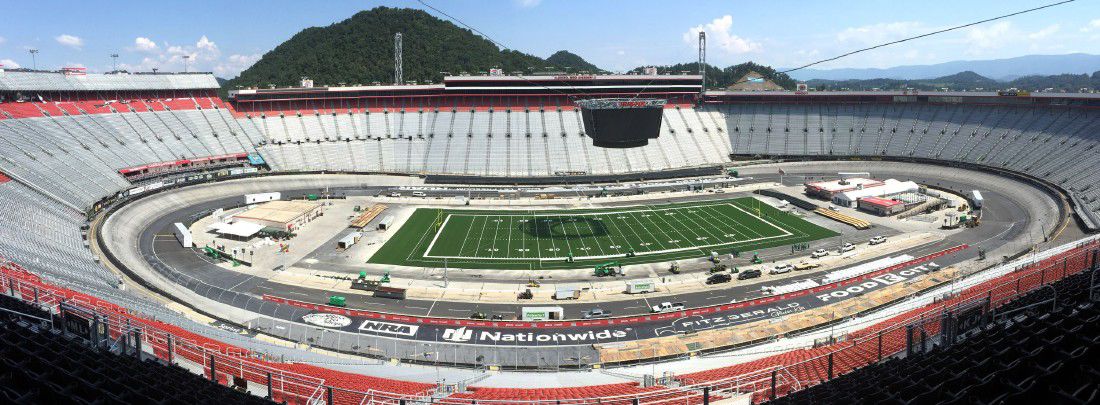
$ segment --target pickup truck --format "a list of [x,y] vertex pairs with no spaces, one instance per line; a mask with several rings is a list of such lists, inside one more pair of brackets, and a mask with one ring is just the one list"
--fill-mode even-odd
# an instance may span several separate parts
[[884,243],[886,242],[886,238],[882,236],[875,236],[869,239],[869,245],[875,245],[879,244]]
[[851,251],[855,249],[855,245],[851,243],[845,243],[840,249],[841,254],[842,253]]
[[651,308],[651,312],[656,313],[663,313],[668,312],[681,311],[685,309],[685,307],[683,303],[662,302],[661,304],[655,305]]
[[810,254],[812,258],[819,258],[828,256],[829,254],[827,250],[818,248]]

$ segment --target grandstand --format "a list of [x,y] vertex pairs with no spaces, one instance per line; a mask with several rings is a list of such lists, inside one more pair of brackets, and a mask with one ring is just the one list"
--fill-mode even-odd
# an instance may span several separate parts
[[[1095,401],[1096,252],[1100,251],[1095,235],[1047,245],[891,302],[889,309],[858,308],[850,318],[828,322],[842,330],[761,328],[745,336],[752,358],[648,381],[598,371],[573,376],[591,384],[541,388],[488,380],[479,370],[446,371],[451,383],[436,382],[432,372],[390,367],[382,361],[363,367],[346,366],[349,360],[302,347],[335,348],[392,362],[439,364],[440,353],[454,347],[452,366],[460,366],[458,346],[447,346],[446,337],[398,348],[398,340],[375,335],[355,339],[355,350],[336,328],[313,336],[316,325],[291,327],[284,333],[228,318],[263,320],[280,313],[305,314],[307,302],[294,305],[163,269],[163,279],[179,284],[181,289],[202,290],[223,300],[215,303],[228,314],[205,313],[199,300],[165,305],[156,283],[128,285],[98,240],[136,244],[129,236],[100,233],[101,215],[139,201],[155,201],[164,190],[211,182],[234,185],[234,178],[262,189],[262,180],[297,179],[294,190],[328,189],[330,177],[310,177],[324,171],[364,175],[342,184],[345,189],[363,188],[385,176],[459,175],[532,181],[727,166],[744,159],[928,161],[1005,175],[1064,193],[1084,232],[1100,229],[1100,190],[1095,148],[1100,136],[1100,100],[1095,94],[1036,94],[1012,99],[994,93],[709,93],[697,105],[673,86],[690,85],[683,93],[697,92],[697,77],[673,77],[645,95],[666,98],[660,137],[637,149],[596,149],[582,128],[580,112],[560,96],[469,92],[486,78],[450,78],[442,85],[236,92],[228,103],[218,99],[216,80],[209,74],[69,74],[63,72],[0,71],[0,282],[7,287],[0,298],[4,396],[12,402],[157,401],[170,385],[178,402],[258,402],[258,396],[247,397],[214,386],[233,385],[276,401],[293,403],[703,403],[733,397],[794,402],[843,401],[846,398],[921,401],[995,402],[998,398],[1032,399],[1050,392],[1067,402]],[[684,340],[712,338],[694,333],[634,341],[575,345],[555,353],[589,369],[593,365],[670,359],[689,352],[692,357],[733,348]],[[379,213],[399,210],[394,204],[374,205],[359,217],[339,218],[340,229],[367,225]],[[494,350],[516,356],[516,368],[540,368],[542,353],[527,347]],[[450,317],[415,317],[422,326],[470,321]],[[951,374],[916,380],[914,369],[956,369]],[[844,274],[845,283],[863,282],[883,272]],[[82,325],[104,324],[107,336],[86,336]],[[870,221],[845,215],[838,219],[855,227],[871,227]],[[223,328],[196,321],[194,311],[219,319]],[[160,208],[198,203],[185,199],[165,198]],[[809,293],[793,291],[763,299],[768,303]],[[371,312],[394,325],[410,317]],[[885,388],[857,383],[873,375],[884,380]],[[295,343],[270,344],[271,334]],[[681,315],[673,313],[646,316],[669,320]],[[128,382],[112,377],[127,369]],[[602,324],[637,322],[626,317]],[[140,176],[126,174],[144,166]]]

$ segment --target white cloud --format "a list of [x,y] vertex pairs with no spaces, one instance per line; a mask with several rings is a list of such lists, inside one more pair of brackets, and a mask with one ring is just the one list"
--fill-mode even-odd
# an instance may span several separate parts
[[1010,21],[1002,21],[983,27],[976,27],[972,28],[967,32],[966,39],[969,44],[981,48],[998,48],[1004,46],[1014,37],[1012,25]]
[[164,71],[182,71],[186,65],[189,71],[197,71],[212,72],[221,77],[232,77],[237,75],[243,70],[248,68],[261,58],[262,54],[235,54],[223,56],[221,51],[216,42],[205,36],[201,36],[194,44],[184,45],[174,45],[166,42],[156,43],[148,38],[140,37],[135,40],[133,50],[142,50],[145,55],[139,63],[120,63],[118,68],[130,71],[149,71],[154,68]]
[[1100,30],[1100,18],[1089,21],[1085,26],[1084,26],[1079,30],[1084,33]]
[[762,45],[758,42],[743,38],[732,33],[733,20],[731,15],[726,15],[715,19],[711,22],[704,25],[699,25],[691,28],[683,34],[683,41],[693,47],[697,44],[699,32],[706,32],[708,47],[716,46],[716,48],[733,55],[761,51]]
[[214,52],[214,53],[218,52],[218,48],[216,44],[208,39],[204,34],[195,45],[197,49],[209,52]]
[[234,54],[215,65],[213,71],[217,76],[230,78],[239,75],[240,72],[248,68],[260,59],[262,55],[258,54],[246,55]]
[[899,39],[917,34],[927,30],[921,22],[906,21],[900,22],[881,23],[858,27],[849,27],[837,33],[836,37],[839,42],[853,42],[865,44],[876,44]]
[[1055,24],[1050,26],[1049,26],[1042,29],[1033,33],[1028,34],[1028,38],[1032,40],[1039,40],[1044,39],[1056,33],[1060,30],[1060,24]]
[[76,49],[80,49],[84,44],[84,40],[79,37],[67,34],[63,34],[54,38],[59,44],[70,47]]
[[519,6],[525,8],[530,8],[538,6],[541,2],[541,0],[515,0],[515,3]]
[[153,52],[158,50],[158,46],[155,42],[148,38],[144,37],[137,37],[134,41],[134,45],[133,49],[137,51],[146,52]]
[[0,64],[4,68],[8,68],[12,69],[21,68],[22,66],[18,63],[11,59],[0,59]]

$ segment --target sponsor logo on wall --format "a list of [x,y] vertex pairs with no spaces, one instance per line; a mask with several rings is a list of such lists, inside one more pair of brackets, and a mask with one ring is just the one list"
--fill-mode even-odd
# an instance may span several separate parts
[[656,328],[655,332],[657,336],[667,336],[725,327],[759,320],[779,317],[803,311],[805,309],[799,302],[789,302],[784,304],[763,308],[710,316],[695,315],[679,318],[670,325]]
[[349,326],[352,322],[352,320],[346,316],[337,314],[323,313],[314,313],[303,316],[302,319],[305,323],[328,328],[341,328]]
[[369,333],[402,336],[415,336],[419,329],[419,325],[410,325],[368,320],[366,320],[357,328],[361,331]]
[[477,330],[472,330],[465,327],[459,328],[446,328],[440,338],[445,341],[459,343],[491,344],[504,343],[557,344],[585,344],[620,340],[628,336],[628,330],[610,330],[567,332],[517,332],[507,333],[499,331]]
[[885,274],[871,278],[865,281],[815,295],[816,298],[822,302],[829,303],[860,295],[887,286],[903,282],[925,273],[918,267]]

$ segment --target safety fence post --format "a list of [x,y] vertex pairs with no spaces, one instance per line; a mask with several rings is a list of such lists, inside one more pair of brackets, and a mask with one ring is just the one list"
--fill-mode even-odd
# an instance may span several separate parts
[[776,399],[777,397],[776,388],[777,370],[773,368],[771,376],[771,394],[770,396],[772,400]]

